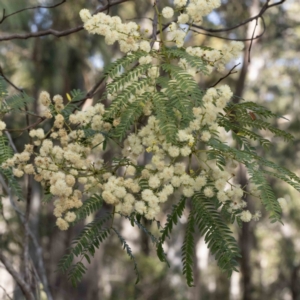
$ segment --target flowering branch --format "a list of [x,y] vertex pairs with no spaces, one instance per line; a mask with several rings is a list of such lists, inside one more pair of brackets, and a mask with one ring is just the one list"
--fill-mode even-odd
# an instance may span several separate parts
[[[79,25],[73,28],[60,31],[52,29],[49,29],[41,31],[23,34],[13,34],[0,37],[0,42],[5,41],[17,39],[22,39],[35,38],[44,36],[48,35],[52,35],[57,37],[61,37],[66,36],[79,31],[83,30],[83,25]],[[98,9],[93,13],[95,14],[107,10],[111,7],[125,2],[132,1],[130,0],[118,0],[116,1],[108,4]]]
[[[261,213],[246,209],[243,187],[232,180],[237,174],[238,163],[246,166],[250,177],[249,193],[258,197],[270,213],[272,221],[281,221],[281,207],[265,177],[272,175],[299,189],[300,179],[295,174],[260,157],[253,148],[251,140],[258,141],[263,147],[271,144],[254,129],[268,129],[276,135],[292,141],[291,135],[272,126],[265,120],[276,115],[254,103],[245,102],[237,104],[231,101],[233,94],[228,85],[214,87],[232,73],[237,64],[211,87],[203,91],[199,86],[198,77],[209,75],[213,70],[224,71],[226,64],[239,56],[244,45],[236,41],[223,45],[221,50],[203,46],[184,46],[188,31],[200,28],[204,17],[222,4],[219,0],[204,1],[196,0],[173,0],[173,6],[160,9],[155,0],[152,36],[146,36],[136,22],[125,22],[119,17],[103,13],[103,6],[96,15],[85,9],[80,10],[80,16],[84,24],[77,30],[85,29],[92,34],[102,35],[107,45],[118,43],[124,55],[107,68],[105,73],[85,95],[73,89],[66,105],[61,95],[50,96],[46,91],[40,92],[39,101],[43,110],[41,119],[31,126],[27,118],[27,129],[32,140],[30,144],[25,146],[23,152],[3,158],[1,166],[5,172],[16,177],[31,176],[44,187],[47,194],[54,200],[56,223],[59,229],[66,230],[76,222],[99,210],[104,203],[113,207],[113,211],[129,218],[155,220],[159,216],[164,203],[170,199],[184,198],[192,203],[186,234],[182,247],[183,269],[189,286],[193,283],[192,267],[193,263],[193,234],[196,227],[200,233],[206,236],[206,240],[220,267],[230,275],[235,269],[239,251],[235,241],[222,218],[246,222],[259,219]],[[83,275],[85,268],[81,260],[71,267],[75,254],[90,262],[89,257],[110,232],[112,228],[103,228],[105,221],[94,221],[86,226],[71,253],[60,265],[63,271],[70,269],[69,278],[76,283]],[[169,234],[183,212],[185,201],[175,207],[162,232],[162,237]],[[101,98],[110,103],[108,107],[99,102],[83,111],[76,108],[86,100],[99,91],[103,91]],[[31,129],[45,118],[53,120],[51,129],[45,133],[43,128]],[[222,140],[223,129],[230,133],[239,147],[232,147]],[[160,238],[157,244],[157,254],[161,261],[166,261],[162,244],[164,239]],[[266,28],[262,15],[270,6],[268,0],[260,13],[246,22],[261,20]],[[28,220],[31,189],[29,183],[25,224]],[[104,153],[107,147],[116,157],[106,159]],[[149,153],[149,162],[141,165],[140,158]],[[4,137],[0,137],[5,151],[8,143]],[[0,135],[7,125],[0,121]],[[107,3],[106,8],[126,1]],[[159,35],[159,47],[153,47]],[[248,111],[255,111],[255,119]],[[111,141],[121,146],[118,150]],[[164,25],[165,20],[175,20]],[[254,30],[250,40],[254,40]],[[7,95],[4,89],[0,94]],[[130,248],[126,251],[131,255]]]
[[283,0],[272,4],[271,5],[269,4],[270,0],[267,0],[265,4],[263,6],[258,14],[254,16],[249,18],[238,24],[230,27],[217,29],[207,28],[203,27],[203,26],[191,24],[194,27],[203,30],[207,32],[215,33],[220,32],[227,32],[236,29],[245,25],[253,21],[253,20],[257,20],[262,17],[265,12],[270,8],[276,6],[277,6],[285,2],[287,0]]
[[[263,25],[262,32],[254,37],[248,38],[234,38],[224,37],[217,35],[212,34],[205,32],[200,32],[192,28],[189,30],[195,33],[211,37],[213,37],[224,40],[233,41],[238,41],[242,42],[254,40],[261,38],[264,34],[266,30],[266,27],[265,22],[263,17],[261,17],[262,23]],[[192,27],[194,27],[193,25]]]

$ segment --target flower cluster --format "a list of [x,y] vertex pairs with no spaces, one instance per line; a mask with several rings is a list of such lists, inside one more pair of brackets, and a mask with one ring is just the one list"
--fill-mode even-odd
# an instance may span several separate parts
[[[152,219],[160,209],[159,204],[165,202],[172,194],[180,192],[184,197],[192,197],[195,192],[203,192],[204,195],[209,198],[216,196],[220,203],[227,206],[230,213],[236,213],[246,207],[246,203],[242,199],[244,192],[240,186],[232,184],[230,181],[235,174],[235,170],[237,165],[234,160],[228,158],[228,163],[227,170],[221,171],[216,165],[216,161],[208,158],[209,151],[200,151],[195,147],[199,141],[204,143],[208,142],[213,135],[216,136],[218,128],[217,119],[218,112],[221,112],[231,97],[232,93],[226,84],[218,89],[213,88],[209,89],[203,99],[204,107],[194,107],[193,112],[194,118],[187,127],[178,131],[176,144],[167,143],[166,138],[161,132],[158,120],[154,116],[150,116],[148,120],[148,124],[139,130],[138,134],[132,134],[125,140],[122,154],[130,160],[132,164],[137,164],[138,158],[146,152],[153,153],[151,163],[147,164],[141,173],[141,180],[146,180],[148,188],[142,191],[140,200],[136,202],[135,209],[139,214],[143,214],[148,218]],[[184,159],[192,156],[197,159],[198,165],[190,166],[186,167],[187,164]],[[244,217],[245,213],[243,211],[240,218],[245,221],[250,221],[252,217],[251,213],[247,212],[248,218]],[[256,187],[252,185],[250,193],[256,196],[259,194]],[[254,216],[257,220],[258,213]]]
[[[101,35],[105,37],[105,42],[110,45],[117,41],[119,42],[121,51],[126,53],[141,50],[149,53],[151,50],[151,46],[149,40],[144,37],[140,31],[140,26],[134,22],[122,23],[122,20],[117,16],[111,17],[101,12],[94,15],[91,15],[87,9],[82,9],[80,12],[80,17],[84,23],[84,27],[89,33]],[[177,18],[177,23],[173,22],[169,25],[168,30],[169,28],[168,40],[175,42],[177,47],[183,47],[185,38],[190,28],[185,29],[180,25],[187,24],[191,24],[200,25],[204,16],[206,16],[221,5],[221,0],[212,0],[208,1],[204,0],[191,0],[188,4],[186,0],[174,0],[174,8],[167,6],[162,9],[161,14],[164,18],[169,19],[173,18],[176,13],[180,12]],[[221,53],[215,50],[207,56],[207,60],[212,62],[219,61],[219,65],[223,64],[231,59],[227,55],[235,56],[236,52],[240,52],[240,46],[225,46]],[[201,56],[208,53],[202,53]],[[166,41],[160,41],[164,43]]]
[[[212,66],[216,67],[218,71],[222,71],[225,69],[225,65],[233,59],[238,57],[239,54],[240,56],[241,51],[244,47],[243,43],[234,41],[233,41],[228,44],[225,44],[221,50],[211,49],[204,49],[200,47],[188,47],[186,50],[187,53],[192,56],[198,57],[207,62],[208,64],[208,69],[211,65]],[[187,64],[186,65],[187,70],[188,69],[192,69]]]
[[190,18],[192,23],[196,25],[201,25],[202,23],[203,17],[207,15],[217,8],[221,5],[221,1],[219,0],[212,0],[208,1],[204,0],[191,0],[189,4],[187,5],[186,10],[186,11]]
[[117,41],[119,42],[121,51],[127,53],[127,52],[141,50],[149,53],[151,49],[149,41],[143,40],[139,31],[139,26],[134,22],[122,23],[121,19],[117,16],[111,17],[103,13],[99,13],[92,16],[87,9],[82,9],[80,13],[81,18],[84,23],[84,28],[89,32],[93,34],[97,34],[101,35],[105,37],[105,42],[110,45]]
[[[208,15],[210,13],[221,5],[221,0],[212,0],[208,1],[204,0],[191,0],[187,6],[187,0],[174,0],[175,9],[181,13],[178,18],[178,24],[184,24],[189,22],[197,25],[201,25],[204,16]],[[163,17],[168,19],[173,17],[174,13],[173,8],[169,7],[165,7],[162,11]]]
[[[49,94],[43,91],[40,96],[40,103],[55,114],[55,121],[50,132],[46,134],[42,128],[30,130],[30,136],[34,139],[34,146],[41,146],[36,153],[33,145],[26,145],[24,150],[21,154],[16,154],[2,165],[3,169],[11,167],[15,176],[22,177],[24,173],[34,175],[34,179],[42,184],[43,188],[56,197],[54,214],[57,218],[57,224],[61,230],[65,230],[70,226],[67,224],[73,222],[76,218],[76,214],[72,211],[82,206],[82,191],[86,193],[90,193],[102,186],[94,175],[102,168],[103,160],[98,158],[93,160],[88,156],[95,152],[99,153],[102,149],[104,138],[103,134],[97,132],[107,132],[111,129],[111,124],[103,121],[104,106],[100,103],[83,112],[79,112],[76,114],[71,114],[68,121],[60,112],[63,108],[63,98],[59,95],[54,96],[54,104],[52,108]],[[72,125],[76,130],[71,130]],[[92,135],[88,132],[92,130]],[[80,191],[80,185],[83,185]]]

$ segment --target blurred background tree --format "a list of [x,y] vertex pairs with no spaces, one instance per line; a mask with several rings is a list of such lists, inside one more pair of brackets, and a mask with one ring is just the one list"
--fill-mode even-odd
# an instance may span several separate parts
[[[183,216],[175,230],[174,237],[167,242],[166,248],[171,265],[170,269],[157,260],[149,239],[123,220],[122,233],[136,254],[141,274],[141,282],[134,286],[135,274],[131,263],[123,252],[116,237],[110,237],[96,253],[84,280],[74,289],[62,273],[56,271],[58,262],[84,224],[73,227],[68,232],[61,232],[54,225],[53,206],[42,202],[43,196],[38,185],[33,185],[33,196],[30,206],[30,228],[41,245],[50,292],[54,300],[67,299],[159,299],[223,300],[300,299],[300,247],[299,222],[300,204],[297,193],[274,179],[272,184],[277,193],[288,200],[283,213],[284,226],[270,223],[264,211],[262,219],[258,222],[243,223],[243,227],[232,226],[242,250],[239,272],[228,278],[218,269],[213,257],[209,253],[202,237],[196,242],[195,287],[188,288],[181,272],[180,249],[187,217]],[[64,36],[45,35],[37,38],[5,38],[13,35],[35,33],[51,28],[60,31],[81,26],[79,12],[83,7],[93,11],[107,5],[106,1],[88,0],[67,1],[52,9],[42,8],[27,10],[3,20],[0,24],[0,63],[2,71],[13,83],[35,99],[42,90],[64,95],[72,89],[90,90],[101,77],[102,68],[121,55],[116,45],[108,47],[100,36],[91,36],[81,29]],[[275,121],[279,128],[287,130],[295,136],[294,144],[286,144],[265,133],[275,146],[268,152],[262,149],[260,153],[299,174],[300,158],[300,121],[299,117],[300,73],[300,3],[296,0],[289,0],[268,10],[264,15],[266,31],[260,39],[245,42],[245,51],[239,60],[242,64],[235,68],[238,72],[225,78],[222,82],[229,84],[237,96],[265,105],[280,116],[285,117]],[[22,224],[6,196],[5,185],[2,181],[0,213],[0,251],[8,255],[16,268],[22,271]],[[213,29],[229,28],[258,13],[267,1],[253,0],[223,0],[220,8],[207,17],[202,26]],[[141,20],[143,29],[151,31],[152,1],[135,0],[110,7],[109,13],[128,20],[137,18]],[[191,34],[187,37],[194,43],[219,48],[226,40],[209,36],[213,35],[229,39],[251,39],[255,25],[255,20],[234,30],[219,33],[198,30],[204,34]],[[21,291],[0,263],[0,299],[23,299]],[[33,1],[1,0],[0,10],[8,14],[30,6],[54,6],[58,1]],[[31,277],[41,276],[36,246],[30,243],[31,264],[39,271],[36,275],[33,267]],[[15,129],[25,127],[25,118],[10,116],[7,127]],[[12,138],[20,152],[28,136],[12,131]],[[218,81],[218,77],[202,77],[201,86],[205,89]],[[99,100],[100,91],[91,99],[87,99],[84,108]],[[238,183],[247,180],[241,168]],[[30,110],[37,112],[40,108],[35,101]],[[262,31],[262,22],[258,23],[255,35]],[[168,201],[164,211],[170,211],[172,203]],[[146,223],[148,227],[158,231],[154,224]],[[228,70],[224,71],[224,77],[233,66],[228,64]],[[254,203],[255,208],[261,208],[261,203]],[[22,209],[25,203],[16,203]],[[10,93],[16,92],[11,88]],[[34,116],[30,121],[35,122]]]

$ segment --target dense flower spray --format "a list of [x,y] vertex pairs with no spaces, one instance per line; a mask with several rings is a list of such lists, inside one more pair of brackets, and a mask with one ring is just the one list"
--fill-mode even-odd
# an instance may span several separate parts
[[[129,102],[134,103],[140,95],[147,93],[148,101],[144,104],[143,112],[148,118],[147,124],[130,134],[123,142],[122,157],[127,159],[126,163],[115,167],[100,159],[105,137],[118,126],[120,119],[115,115],[112,122],[106,117],[107,113],[102,104],[97,104],[84,111],[78,111],[67,118],[60,112],[64,109],[63,98],[59,95],[54,96],[51,102],[50,94],[44,91],[40,94],[40,103],[43,108],[42,114],[48,118],[54,118],[53,128],[46,135],[42,128],[31,130],[30,135],[34,140],[34,144],[38,149],[28,144],[22,153],[16,155],[3,164],[3,168],[12,168],[15,176],[20,177],[26,174],[31,174],[56,198],[54,214],[57,218],[57,226],[65,231],[76,218],[75,210],[82,206],[82,199],[84,195],[100,194],[107,203],[115,206],[115,211],[125,215],[137,213],[151,220],[156,218],[161,209],[161,205],[174,195],[179,193],[188,198],[201,190],[207,198],[216,196],[221,205],[227,205],[230,213],[239,212],[243,221],[248,222],[253,217],[249,211],[242,211],[246,204],[242,199],[243,191],[241,187],[233,184],[231,180],[235,175],[237,162],[228,156],[226,167],[222,170],[218,167],[215,160],[208,157],[204,146],[213,137],[219,137],[218,114],[225,114],[224,109],[233,94],[227,85],[208,89],[203,96],[201,103],[193,107],[192,118],[184,127],[180,126],[171,143],[162,131],[158,120],[153,111],[153,100],[150,96],[158,91],[157,82],[165,56],[161,49],[151,50],[150,41],[140,34],[140,26],[134,22],[123,23],[119,17],[99,13],[92,16],[88,10],[84,9],[79,12],[85,28],[88,32],[105,36],[105,41],[109,46],[118,40],[120,50],[130,55],[137,50],[144,54],[137,60],[140,66],[149,66],[145,70],[116,89],[108,87],[107,98],[112,101],[119,97],[125,88],[142,79],[149,79],[146,84],[130,97]],[[220,1],[190,1],[187,6],[187,1],[174,1],[174,8],[164,7],[161,12],[161,17],[169,19],[176,15],[177,22],[171,22],[164,40],[165,45],[172,41],[178,47],[184,49],[188,55],[201,59],[206,65],[206,71],[211,72],[215,68],[222,71],[228,62],[238,56],[243,47],[241,42],[231,42],[220,50],[200,47],[184,47],[184,41],[189,31],[181,28],[179,24],[201,23],[202,18],[220,5]],[[199,70],[189,64],[186,58],[179,58],[175,63],[179,68],[179,74],[188,74],[193,81]],[[178,83],[176,78],[171,78],[167,86],[160,91],[167,96]],[[151,153],[151,161],[143,167],[138,162],[147,153]],[[86,137],[86,129],[92,129],[95,134]],[[256,187],[252,186],[250,193],[258,196]],[[141,182],[146,182],[147,188],[141,189]],[[1,122],[1,130],[5,129],[5,124]],[[188,162],[195,159],[193,166]],[[112,80],[119,80],[118,74]],[[33,163],[28,163],[33,155]]]
[[[41,184],[46,195],[54,200],[54,214],[57,219],[56,224],[61,230],[67,230],[69,226],[100,209],[104,202],[112,207],[108,217],[89,224],[61,265],[64,271],[69,269],[75,256],[88,259],[99,245],[112,231],[116,233],[128,254],[133,258],[130,248],[114,226],[114,216],[118,214],[128,219],[146,232],[155,244],[159,260],[166,262],[163,244],[189,201],[189,215],[182,249],[183,269],[188,285],[193,285],[193,236],[195,226],[205,238],[220,267],[230,274],[236,267],[239,251],[230,229],[224,220],[242,222],[258,221],[261,216],[260,211],[250,211],[247,207],[246,194],[259,198],[269,212],[272,221],[279,221],[286,202],[282,197],[277,200],[265,177],[271,175],[286,182],[300,191],[300,179],[293,173],[258,155],[250,140],[258,141],[264,148],[270,146],[271,142],[258,134],[256,129],[266,129],[287,140],[292,140],[291,135],[272,126],[265,119],[277,116],[265,108],[252,102],[235,103],[231,101],[234,96],[229,86],[220,84],[203,90],[199,87],[198,80],[214,71],[222,72],[230,61],[239,57],[244,44],[235,41],[227,43],[219,50],[202,45],[190,46],[190,39],[192,26],[201,24],[204,17],[220,6],[220,0],[174,0],[172,5],[165,7],[153,6],[157,24],[153,23],[154,32],[150,35],[134,22],[124,22],[119,16],[111,16],[102,12],[92,15],[86,8],[79,11],[84,27],[89,33],[103,36],[107,45],[117,43],[124,56],[106,68],[103,75],[106,83],[105,91],[98,103],[83,110],[77,104],[82,101],[77,90],[65,99],[60,95],[51,96],[48,92],[42,91],[39,98],[42,120],[49,120],[50,130],[46,131],[42,128],[32,128],[29,133],[32,143],[25,146],[23,152],[7,156],[0,166],[4,172],[18,178],[28,174]],[[173,209],[158,239],[140,223],[141,218],[158,221],[163,214],[162,207],[168,201],[173,204]],[[239,165],[244,165],[248,172],[249,184],[241,187],[235,180]],[[76,282],[82,277],[84,268],[80,260],[71,269],[70,279]],[[3,145],[6,124],[0,120],[0,141]],[[0,113],[11,111],[7,100],[0,103]],[[231,146],[224,136],[230,137],[236,143]],[[115,155],[106,160],[105,151]]]

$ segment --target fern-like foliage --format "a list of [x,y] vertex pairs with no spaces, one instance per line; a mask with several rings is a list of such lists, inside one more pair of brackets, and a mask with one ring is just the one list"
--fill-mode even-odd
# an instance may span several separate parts
[[173,229],[174,225],[176,225],[178,221],[181,217],[183,213],[185,207],[186,199],[185,197],[182,197],[178,203],[179,204],[173,205],[173,207],[172,211],[167,217],[167,221],[164,227],[161,231],[161,235],[159,240],[156,245],[156,249],[157,255],[160,260],[160,261],[164,262],[168,264],[168,262],[166,258],[166,255],[162,246],[167,236],[168,237],[170,238],[170,235]]
[[177,48],[170,48],[172,49],[168,49],[167,52],[172,58],[184,58],[188,62],[190,66],[203,73],[204,74],[208,74],[207,66],[208,64],[207,62],[198,57],[192,56],[188,54],[185,50],[180,48],[176,49]]
[[2,76],[0,76],[0,99],[2,99],[0,103],[0,112],[5,113],[16,110],[19,110],[23,108],[29,103],[33,101],[33,98],[29,96],[24,92],[19,94],[11,95],[13,96],[9,96],[8,97],[7,86],[6,82]]
[[227,131],[232,130],[233,132],[232,137],[237,141],[241,148],[244,145],[249,145],[249,140],[241,138],[243,137],[243,136],[259,142],[265,149],[269,148],[272,145],[270,141],[264,138],[258,134],[245,128],[242,126],[235,123],[230,122],[230,121],[223,118],[224,119],[219,119],[219,120],[218,124],[226,129]]
[[34,100],[33,98],[29,96],[24,92],[23,93],[17,94],[10,96],[6,97],[3,102],[3,107],[0,109],[5,113],[13,111],[19,111],[23,109],[29,104],[33,102]]
[[87,270],[87,269],[81,261],[78,262],[70,267],[70,269],[67,275],[68,280],[71,282],[74,287],[76,287],[78,283],[79,282],[80,282],[82,278]]
[[164,227],[161,231],[160,243],[163,244],[167,236],[168,237],[170,238],[170,236],[169,236],[173,229],[173,226],[177,224],[178,221],[181,217],[183,213],[185,207],[186,199],[185,197],[182,197],[178,203],[179,204],[173,205],[173,207],[172,211],[167,217],[167,221]]
[[100,196],[96,194],[84,201],[83,205],[78,209],[76,211],[76,221],[78,221],[84,219],[93,213],[94,213],[100,210],[103,204],[103,198]]
[[19,183],[16,179],[11,170],[9,169],[4,169],[0,167],[0,173],[3,174],[7,181],[9,188],[11,189],[13,194],[19,199],[17,200],[24,200],[24,197],[22,189]]
[[[264,107],[254,103],[248,102],[243,102],[237,104],[229,103],[225,109],[226,115],[225,117],[223,116],[220,121],[223,126],[228,130],[229,129],[243,133],[253,139],[253,136],[245,127],[262,130],[262,129],[267,130],[271,132],[276,136],[281,137],[286,141],[292,141],[293,137],[290,133],[283,131],[273,126],[268,122],[263,120],[272,117],[279,117],[268,110]],[[223,120],[227,117],[227,121]],[[254,139],[258,139],[258,137],[254,138]]]
[[133,63],[137,61],[140,57],[148,55],[146,54],[148,53],[141,51],[136,51],[138,52],[133,52],[132,55],[128,55],[116,60],[116,61],[111,64],[106,68],[104,70],[105,77],[113,79],[119,75],[119,73],[125,69]]
[[[70,252],[63,257],[59,263],[58,266],[61,271],[68,273],[68,277],[74,286],[81,280],[85,272],[86,268],[83,266],[82,261],[85,258],[89,264],[91,261],[91,256],[94,256],[95,250],[99,248],[100,244],[107,238],[110,232],[110,228],[103,226],[111,219],[112,215],[108,213],[108,215],[101,219],[97,219],[85,226],[84,230],[81,233],[72,243],[74,246],[70,250]],[[79,261],[72,266],[73,261],[75,257],[79,257]]]
[[121,75],[116,78],[113,82],[107,85],[107,92],[111,94],[115,93],[124,88],[125,88],[126,84],[131,81],[137,81],[140,76],[145,74],[148,69],[153,65],[149,64],[146,64],[144,65],[140,65],[127,72],[125,72]]
[[161,66],[164,71],[170,73],[173,79],[174,78],[175,79],[180,88],[184,91],[184,90],[190,92],[196,89],[199,89],[196,82],[190,74],[186,73],[186,71],[181,68],[180,67],[168,64],[162,64]]
[[137,263],[135,258],[130,247],[126,241],[121,235],[118,230],[113,227],[112,226],[112,230],[115,232],[119,239],[123,247],[123,249],[125,249],[127,253],[130,258],[134,263],[134,268],[137,278],[135,283],[137,284],[138,283],[140,279],[139,272],[137,267]]
[[273,169],[281,175],[281,179],[287,183],[289,184],[290,180],[296,182],[296,183],[300,183],[300,178],[294,173],[287,169],[283,167],[279,166],[271,161],[267,160],[260,156],[256,155],[253,154],[253,158],[257,160],[258,163],[262,166]]
[[237,111],[240,115],[240,113],[244,113],[243,114],[249,110],[254,113],[258,116],[262,118],[278,118],[278,115],[277,115],[273,113],[265,107],[256,103],[252,102],[242,101],[243,102],[235,103],[229,103],[228,105],[228,109],[232,111]]
[[183,272],[186,278],[188,286],[192,287],[194,282],[193,272],[194,252],[194,233],[195,221],[194,216],[192,211],[189,216],[187,225],[185,233],[185,236],[182,248],[181,247],[182,252]]
[[0,98],[4,98],[6,97],[8,93],[7,92],[7,86],[6,82],[2,76],[0,76]]
[[1,164],[5,161],[13,156],[13,152],[9,144],[8,138],[4,135],[1,135],[0,138],[0,164]]
[[108,119],[110,118],[114,118],[122,116],[121,114],[125,109],[131,105],[129,101],[129,100],[132,95],[136,95],[138,91],[140,91],[145,87],[149,85],[150,81],[150,79],[141,79],[141,80],[133,82],[128,86],[122,92],[117,95],[115,99],[114,99],[106,112],[104,117]]
[[212,200],[207,198],[201,193],[196,193],[192,198],[193,210],[193,214],[195,219],[195,223],[200,233],[205,236],[205,241],[212,254],[214,254],[218,264],[218,266],[230,276],[233,271],[237,271],[236,267],[237,265],[237,260],[240,256],[239,249],[235,240],[232,235],[232,232],[221,218],[219,213],[217,209]]
[[232,225],[236,220],[238,224],[241,227],[242,222],[240,218],[239,219],[239,215],[242,211],[242,209],[238,209],[236,210],[232,213],[229,212],[230,206],[230,202],[226,202],[221,208],[220,213],[221,217],[226,223],[227,224],[231,223]]
[[113,133],[113,135],[121,140],[122,139],[123,139],[127,132],[130,128],[138,119],[142,114],[143,112],[143,106],[144,108],[146,102],[150,99],[150,93],[143,93],[141,96],[137,97],[137,99],[129,106],[124,110],[121,116],[120,123],[115,129]]
[[134,226],[135,225],[147,235],[148,235],[153,244],[157,244],[158,243],[158,239],[145,227],[142,223],[137,220],[134,215],[130,215],[132,216],[127,217],[130,221],[132,226]]
[[281,208],[271,187],[266,180],[266,179],[263,175],[263,174],[259,169],[257,170],[248,165],[247,167],[249,172],[251,176],[250,180],[257,185],[259,192],[260,190],[262,202],[264,205],[266,209],[270,214],[270,218],[272,223],[276,222],[277,221],[281,221],[281,216],[282,212]]
[[149,184],[147,179],[142,179],[139,181],[139,185],[141,188],[141,190],[144,190],[149,188]]
[[140,221],[140,220],[139,216],[131,215],[130,217],[126,217],[130,220],[132,226],[136,225],[139,229],[143,231],[150,239],[152,242],[156,247],[157,252],[159,259],[163,262],[167,263],[168,267],[169,265],[167,258],[162,246],[161,240],[155,237]]
[[[8,138],[4,135],[0,135],[0,172],[4,177],[7,181],[9,187],[12,191],[15,196],[20,200],[24,200],[24,195],[23,197],[22,189],[20,186],[11,169],[4,169],[1,167],[2,163],[13,156],[13,151],[9,143]],[[0,98],[4,99],[6,100],[1,101],[2,105],[0,109],[1,112],[5,113],[12,110],[17,109],[23,108],[25,104],[32,100],[25,93],[11,97],[7,98],[7,88],[5,80],[0,75]]]
[[211,151],[207,151],[207,156],[209,160],[216,160],[216,165],[220,168],[218,169],[224,170],[225,164],[226,166],[226,161],[224,155],[218,151],[213,149],[209,150]]
[[154,94],[153,98],[153,102],[156,116],[159,122],[159,126],[161,131],[166,137],[167,141],[171,143],[175,143],[176,142],[177,126],[176,117],[172,107],[170,107],[168,98],[162,93],[158,92]]
[[81,234],[71,243],[75,245],[72,249],[72,252],[77,256],[81,255],[84,253],[89,253],[90,255],[94,255],[95,251],[95,249],[99,247],[99,245],[107,236],[109,232],[109,228],[103,228],[103,226],[110,218],[111,220],[111,214],[108,214],[107,216],[102,219],[97,219],[85,226],[85,227]]
[[[216,149],[225,155],[229,155],[234,159],[245,165],[247,167],[248,171],[252,177],[251,179],[254,183],[258,185],[261,192],[261,198],[262,202],[266,208],[269,212],[272,221],[280,221],[281,211],[280,207],[271,188],[265,178],[263,174],[271,175],[282,180],[292,186],[299,191],[300,178],[295,174],[289,170],[263,158],[255,153],[247,150],[247,149],[241,150],[243,151],[233,148],[232,148],[221,142],[215,139],[211,139],[209,143],[212,148]],[[271,172],[263,168],[270,168],[277,172]],[[257,165],[262,169],[256,170]]]
[[4,176],[8,183],[9,188],[11,189],[13,193],[19,200],[23,200],[24,198],[22,190],[17,180],[13,174],[11,169],[3,169],[1,166],[2,163],[13,156],[13,152],[9,144],[9,142],[6,136],[2,135],[1,137],[0,135],[0,173]]
[[49,192],[45,193],[42,199],[42,203],[48,203],[53,199],[53,195],[48,191]]
[[192,109],[194,105],[198,105],[201,103],[203,95],[193,77],[180,67],[168,64],[162,64],[161,66],[163,70],[169,74],[171,78],[169,81],[162,78],[157,78],[157,84],[163,89],[163,93],[158,91],[153,97],[153,103],[155,114],[159,122],[160,128],[166,137],[168,142],[175,143],[176,131],[180,128],[184,128],[188,126],[193,117]]
[[169,101],[170,109],[176,110],[180,113],[181,117],[180,127],[186,127],[190,124],[188,123],[193,119],[193,115],[192,108],[193,108],[191,99],[189,91],[185,90],[182,89],[177,83],[177,81],[170,81],[167,87],[164,92],[170,100]]
[[246,120],[246,118],[242,121],[241,121],[244,126],[262,130],[262,129],[267,130],[268,130],[274,134],[274,135],[282,138],[286,141],[291,141],[294,139],[293,135],[292,135],[289,133],[279,129],[273,126],[269,123],[260,119],[254,120]]
[[298,191],[300,192],[300,184],[297,182],[292,181],[291,179],[287,177],[280,173],[267,171],[268,170],[261,169],[261,171],[265,174],[269,176],[274,177],[286,182],[287,183],[293,187]]

